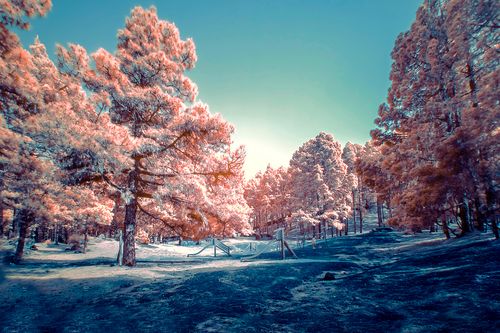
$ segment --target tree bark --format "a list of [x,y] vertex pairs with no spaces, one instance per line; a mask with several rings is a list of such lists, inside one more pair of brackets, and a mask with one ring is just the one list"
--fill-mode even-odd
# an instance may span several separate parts
[[63,243],[67,244],[68,243],[68,239],[69,235],[68,229],[67,227],[63,227]]
[[10,229],[8,235],[8,239],[10,239],[16,237],[18,229],[18,220],[15,218],[14,218],[16,215],[18,210],[14,208],[13,212],[13,216]]
[[499,239],[499,234],[497,222],[496,223],[497,210],[495,210],[495,203],[498,202],[498,195],[494,188],[492,184],[492,182],[488,182],[488,186],[486,192],[487,217],[491,220],[491,224],[492,230],[497,240]]
[[359,201],[358,199],[359,216],[359,227],[360,233],[362,233],[363,221],[362,206],[361,191],[359,191],[359,196],[358,194]]
[[136,262],[135,253],[135,232],[136,226],[137,204],[137,193],[138,173],[137,167],[130,172],[128,179],[128,187],[131,194],[131,198],[129,198],[125,205],[125,217],[123,235],[124,235],[123,246],[123,264],[127,266],[135,266]]
[[353,218],[353,227],[354,233],[355,235],[357,231],[356,226],[356,204],[355,195],[355,191],[353,188],[352,193],[352,198],[353,206],[352,204]]
[[441,216],[442,228],[443,232],[445,235],[446,239],[450,239],[450,234],[447,222],[446,214],[444,212]]
[[113,212],[113,216],[109,230],[109,238],[110,238],[114,237],[116,233],[119,228],[119,224],[118,218],[120,210],[121,200],[121,195],[119,191],[116,191],[113,195],[114,203]]
[[32,218],[32,213],[28,210],[23,208],[23,209],[16,210],[16,214],[14,218],[19,227],[19,236],[17,245],[13,261],[15,264],[19,264],[22,258],[24,252],[25,240]]
[[4,212],[1,196],[0,198],[0,236],[1,238],[4,234],[4,227],[3,210]]
[[121,229],[118,231],[119,239],[119,247],[117,257],[117,264],[120,266],[124,265],[123,264],[123,232]]
[[463,235],[469,232],[470,232],[470,228],[468,216],[468,210],[469,209],[465,208],[466,203],[464,201],[463,204],[459,209],[459,216],[460,220],[461,234],[459,235]]
[[83,249],[83,253],[86,253],[88,240],[88,228],[87,223],[86,221],[84,232],[84,240]]
[[499,234],[498,226],[496,222],[496,219],[495,218],[491,221],[492,231],[496,239],[498,240],[500,239]]
[[55,245],[59,245],[59,227],[56,223],[55,228],[54,235],[54,239]]
[[380,200],[378,198],[377,201],[377,216],[378,226],[381,227],[383,223],[382,214],[382,204]]
[[[4,217],[3,219],[4,213],[4,208],[3,201],[1,195],[0,196],[0,237],[2,237],[4,233]],[[0,165],[0,195],[2,191],[4,186],[3,175],[3,167],[4,166]]]
[[475,229],[481,231],[485,231],[486,214],[484,214],[481,205],[480,200],[479,198],[475,198],[474,203],[474,210],[475,214],[474,227]]

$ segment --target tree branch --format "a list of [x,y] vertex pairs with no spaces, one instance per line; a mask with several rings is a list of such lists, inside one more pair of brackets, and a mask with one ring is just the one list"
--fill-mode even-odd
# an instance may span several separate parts
[[173,231],[179,236],[180,236],[180,234],[176,229],[175,227],[165,220],[159,217],[154,215],[151,213],[147,211],[139,204],[137,206],[141,212],[145,214],[147,216],[153,219],[161,221],[163,223]]

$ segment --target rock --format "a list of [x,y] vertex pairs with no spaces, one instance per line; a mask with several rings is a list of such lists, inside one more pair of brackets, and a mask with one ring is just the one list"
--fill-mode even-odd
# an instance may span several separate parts
[[335,280],[335,278],[334,274],[330,272],[326,272],[322,280],[324,281],[328,281]]
[[393,232],[394,230],[393,228],[389,227],[378,227],[371,230],[374,232]]
[[69,249],[69,251],[80,251],[81,249],[81,247],[79,243],[74,243],[73,245],[72,243]]

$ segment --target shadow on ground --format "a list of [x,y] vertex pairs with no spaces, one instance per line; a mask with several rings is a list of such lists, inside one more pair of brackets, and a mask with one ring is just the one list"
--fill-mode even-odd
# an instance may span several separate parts
[[[0,320],[4,332],[98,332],[105,331],[138,332],[393,332],[500,332],[500,267],[498,257],[500,243],[486,239],[484,235],[476,235],[464,240],[435,242],[432,246],[413,245],[412,239],[396,233],[381,234],[338,238],[318,249],[304,248],[296,251],[300,258],[310,258],[312,262],[294,261],[274,261],[276,253],[263,255],[263,262],[247,266],[206,270],[194,268],[190,272],[158,279],[111,277],[81,280],[43,279],[14,279],[9,277],[17,268],[6,269],[6,279],[0,285]],[[332,281],[321,281],[324,272],[332,272],[336,279]]]

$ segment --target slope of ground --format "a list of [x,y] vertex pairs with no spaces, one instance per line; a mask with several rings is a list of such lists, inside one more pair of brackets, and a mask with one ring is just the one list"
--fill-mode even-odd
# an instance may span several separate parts
[[[500,262],[498,258],[500,243],[492,240],[489,234],[477,234],[444,242],[439,235],[422,234],[410,237],[391,231],[331,239],[314,249],[309,246],[297,249],[298,260],[279,261],[275,252],[266,254],[251,262],[240,262],[236,257],[196,258],[185,261],[185,253],[173,246],[169,258],[179,260],[168,263],[139,263],[138,268],[121,268],[100,262],[101,258],[114,258],[113,250],[107,257],[103,255],[110,246],[108,241],[93,240],[89,253],[94,252],[94,257],[81,259],[76,255],[60,252],[29,254],[26,266],[4,266],[0,288],[0,320],[3,332],[57,331],[64,332],[134,331],[155,332],[160,330],[168,332],[454,332],[500,332]],[[150,252],[140,248],[144,258],[158,258],[159,254],[149,248]],[[332,272],[337,279],[331,281],[321,281],[325,272]],[[233,246],[244,248],[245,241],[232,241]],[[77,256],[72,265],[62,265],[72,256]]]

